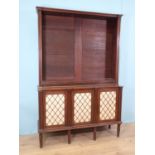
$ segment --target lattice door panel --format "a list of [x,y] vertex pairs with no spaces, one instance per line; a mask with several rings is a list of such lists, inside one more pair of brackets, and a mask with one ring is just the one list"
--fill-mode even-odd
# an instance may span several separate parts
[[53,93],[46,95],[45,99],[46,109],[46,126],[59,125],[64,125],[65,123],[65,95],[63,94],[57,93],[59,94],[51,94]]
[[83,92],[85,93],[75,93],[74,96],[74,123],[79,123],[90,122],[91,120],[91,100],[92,96],[91,93],[87,92],[88,93]]
[[101,120],[111,120],[115,119],[116,115],[116,91],[109,91],[105,92],[100,92],[100,117],[99,115],[100,119]]

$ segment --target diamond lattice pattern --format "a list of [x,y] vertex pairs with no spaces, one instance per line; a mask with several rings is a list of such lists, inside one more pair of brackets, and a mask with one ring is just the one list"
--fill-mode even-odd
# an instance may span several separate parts
[[100,120],[108,120],[115,119],[115,115],[116,111],[115,113],[116,107],[116,93],[115,91],[112,91],[108,92],[101,92],[100,95]]
[[65,98],[64,94],[49,94],[47,95],[46,96],[46,124],[47,126],[56,125],[63,125],[65,121],[64,119],[65,103]]
[[74,96],[74,122],[77,123],[89,122],[91,119],[91,93],[76,93]]

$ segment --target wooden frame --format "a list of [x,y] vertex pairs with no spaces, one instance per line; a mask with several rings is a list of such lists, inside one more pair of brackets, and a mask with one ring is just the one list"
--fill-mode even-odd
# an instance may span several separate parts
[[[40,147],[43,147],[43,134],[47,132],[63,131],[67,131],[68,135],[68,143],[71,143],[71,131],[75,129],[92,128],[93,134],[93,139],[96,140],[96,128],[100,126],[108,126],[109,130],[112,124],[117,124],[117,135],[119,137],[121,121],[121,108],[122,88],[118,84],[119,50],[120,27],[121,17],[123,15],[87,12],[58,9],[37,7],[38,15],[39,59],[39,84],[38,88],[39,104],[39,121],[38,128],[40,144]],[[45,126],[46,117],[45,115],[46,111],[45,107],[46,103],[45,98],[48,93],[52,94],[61,93],[65,95],[65,114],[64,116],[65,124],[61,125]],[[75,93],[91,92],[91,121],[82,123],[74,123],[74,95]],[[99,116],[100,100],[99,95],[101,91],[116,91],[116,119],[100,121]],[[68,42],[66,43],[62,38],[60,46],[58,43],[60,37],[56,38],[57,37],[59,33],[62,34],[64,38],[68,37]],[[87,27],[90,23],[91,27],[88,33]],[[69,59],[71,54],[73,55],[73,60]],[[71,69],[65,68],[67,65],[72,67]],[[63,33],[58,32],[57,26],[61,31]],[[93,57],[93,64],[92,61],[89,56]],[[73,52],[71,53],[64,53],[69,51]],[[63,71],[61,67],[65,66]],[[87,53],[87,50],[92,52]],[[61,72],[58,72],[60,68]],[[90,68],[89,65],[92,65]],[[62,27],[66,24],[66,26]]]
[[[55,9],[45,8],[39,7],[37,8],[38,12],[38,21],[39,39],[39,84],[40,86],[57,85],[57,83],[66,84],[71,84],[78,83],[76,84],[85,83],[114,83],[114,84],[118,83],[118,73],[119,51],[119,44],[120,24],[121,16],[123,15],[107,14],[97,13],[89,12],[85,12],[69,10]],[[59,80],[59,78],[57,76],[56,80],[50,81],[49,79],[48,81],[43,79],[44,68],[43,67],[43,29],[42,24],[43,20],[43,16],[45,13],[49,13],[47,14],[54,13],[62,13],[63,15],[65,14],[70,16],[73,15],[83,15],[89,18],[90,15],[92,18],[96,18],[100,17],[104,18],[102,19],[107,18],[107,20],[109,20],[113,19],[117,20],[116,27],[116,33],[117,37],[115,51],[114,50],[116,57],[114,60],[115,62],[115,72],[114,79],[107,78],[101,81],[97,80],[98,81],[90,80],[79,80],[79,79],[81,76],[81,54],[82,48],[80,44],[81,40],[80,40],[79,36],[81,32],[81,28],[77,26],[81,23],[79,22],[81,21],[77,22],[76,21],[81,20],[77,17],[77,20],[75,21],[75,35],[76,33],[75,39],[77,40],[75,43],[75,75],[76,75],[75,79],[71,78],[72,77],[69,78],[61,77],[62,80]]]

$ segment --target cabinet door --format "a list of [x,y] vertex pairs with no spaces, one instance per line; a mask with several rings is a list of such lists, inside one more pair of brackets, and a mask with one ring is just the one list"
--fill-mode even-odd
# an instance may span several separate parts
[[51,127],[60,126],[64,126],[66,123],[66,116],[65,118],[66,112],[66,93],[62,91],[55,92],[51,91],[50,92],[46,92],[44,96],[45,112],[45,127]]
[[100,122],[105,121],[115,120],[117,119],[118,111],[118,91],[115,89],[106,89],[108,90],[101,89],[98,94],[99,96],[99,120]]
[[73,91],[72,100],[73,98],[73,124],[83,124],[92,122],[92,106],[93,94],[91,90],[90,91],[88,90],[84,90],[80,91]]

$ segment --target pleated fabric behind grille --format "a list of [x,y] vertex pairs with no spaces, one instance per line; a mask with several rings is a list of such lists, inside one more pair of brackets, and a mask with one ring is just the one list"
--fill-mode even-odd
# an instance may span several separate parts
[[74,123],[78,123],[89,122],[91,121],[91,93],[77,93],[75,94],[74,95]]
[[46,95],[46,126],[57,125],[63,125],[65,122],[65,98],[64,94],[50,94]]
[[116,92],[114,91],[109,91],[107,92],[101,92],[100,95],[100,120],[108,120],[115,119],[116,113]]

